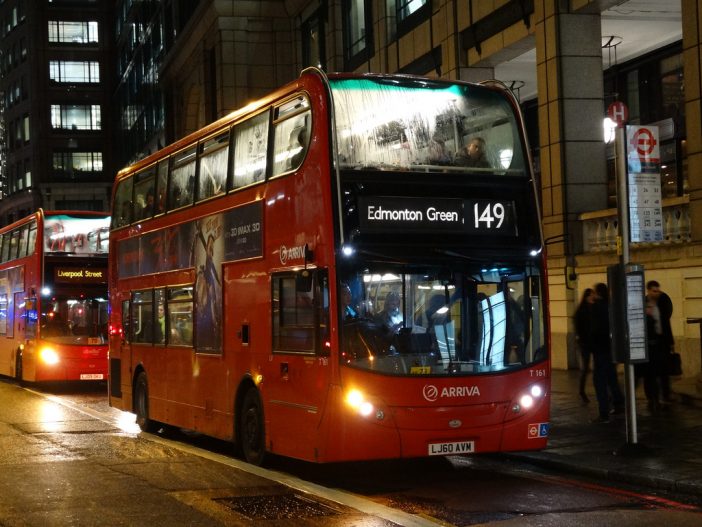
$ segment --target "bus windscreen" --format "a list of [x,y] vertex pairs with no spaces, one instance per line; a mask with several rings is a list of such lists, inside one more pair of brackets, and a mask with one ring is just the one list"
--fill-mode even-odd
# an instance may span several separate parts
[[396,170],[455,172],[459,174],[493,173],[515,175],[526,175],[523,147],[515,113],[507,99],[500,93],[483,86],[451,84],[421,80],[385,80],[381,78],[370,77],[358,79],[338,79],[330,81],[333,95],[340,168],[355,169]]
[[546,359],[546,343],[544,335],[543,301],[538,268],[528,264],[517,264],[498,268],[447,272],[437,269],[414,269],[406,271],[389,267],[364,266],[355,272],[349,269],[343,278],[342,294],[350,295],[338,302],[355,315],[342,317],[342,362],[350,366],[388,374],[414,376],[418,375],[447,376],[487,373],[520,369]]

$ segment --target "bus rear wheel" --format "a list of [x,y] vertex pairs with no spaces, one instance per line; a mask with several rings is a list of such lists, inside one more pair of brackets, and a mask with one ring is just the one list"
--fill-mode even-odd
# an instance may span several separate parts
[[136,422],[140,429],[145,432],[153,432],[156,428],[156,423],[149,418],[148,387],[147,375],[142,370],[137,377],[134,387],[134,409],[136,416]]
[[246,461],[254,465],[261,465],[265,457],[265,429],[262,405],[258,392],[255,388],[250,388],[247,392],[244,398],[241,410],[240,419],[240,445],[243,456]]

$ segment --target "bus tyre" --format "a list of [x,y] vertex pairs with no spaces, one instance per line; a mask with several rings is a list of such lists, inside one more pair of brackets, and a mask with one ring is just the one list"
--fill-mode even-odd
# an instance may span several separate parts
[[241,410],[240,419],[240,432],[239,436],[241,449],[244,459],[248,462],[254,465],[261,465],[265,457],[265,430],[262,405],[258,392],[255,388],[250,388],[247,392],[244,398]]
[[149,418],[148,388],[147,375],[142,370],[137,377],[134,388],[134,411],[136,415],[136,422],[140,429],[145,432],[152,432],[156,430],[155,422]]

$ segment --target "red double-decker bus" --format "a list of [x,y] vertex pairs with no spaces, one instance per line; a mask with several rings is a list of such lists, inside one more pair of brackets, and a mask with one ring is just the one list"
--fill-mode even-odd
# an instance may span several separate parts
[[107,255],[110,219],[107,214],[78,211],[39,211],[0,230],[0,374],[13,377],[22,382],[89,380],[107,380]]
[[548,433],[550,372],[544,258],[535,186],[518,104],[509,91],[496,83],[480,85],[395,75],[328,75],[309,68],[294,82],[119,172],[115,184],[110,242],[110,404],[136,413],[140,428],[150,431],[159,421],[235,442],[249,462],[260,463],[267,452],[318,462],[458,454],[544,448]]

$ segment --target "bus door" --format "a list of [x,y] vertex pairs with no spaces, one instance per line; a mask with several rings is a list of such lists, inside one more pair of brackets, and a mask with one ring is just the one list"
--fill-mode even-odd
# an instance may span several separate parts
[[[13,337],[12,344],[15,353],[19,353],[20,345],[25,342],[25,326],[27,314],[27,303],[25,299],[25,293],[14,293],[13,312],[13,320],[8,322],[6,336],[9,337]],[[22,368],[15,358],[15,368]]]
[[268,411],[266,421],[270,423],[269,437],[277,452],[290,456],[314,459],[317,446],[315,438],[319,436],[318,429],[323,412],[331,379],[328,329],[329,307],[328,279],[326,270],[304,271],[272,275],[272,358],[269,364],[268,382],[264,381],[264,405]]
[[[133,371],[131,361],[131,341],[132,321],[130,313],[130,306],[131,296],[130,291],[123,291],[118,293],[118,300],[121,307],[121,325],[115,335],[110,335],[109,366],[110,394],[115,397],[122,398],[122,385],[131,386],[131,377],[130,373]],[[131,394],[131,388],[126,392]]]
[[14,336],[15,340],[18,344],[23,342],[25,333],[26,309],[25,292],[14,293]]

